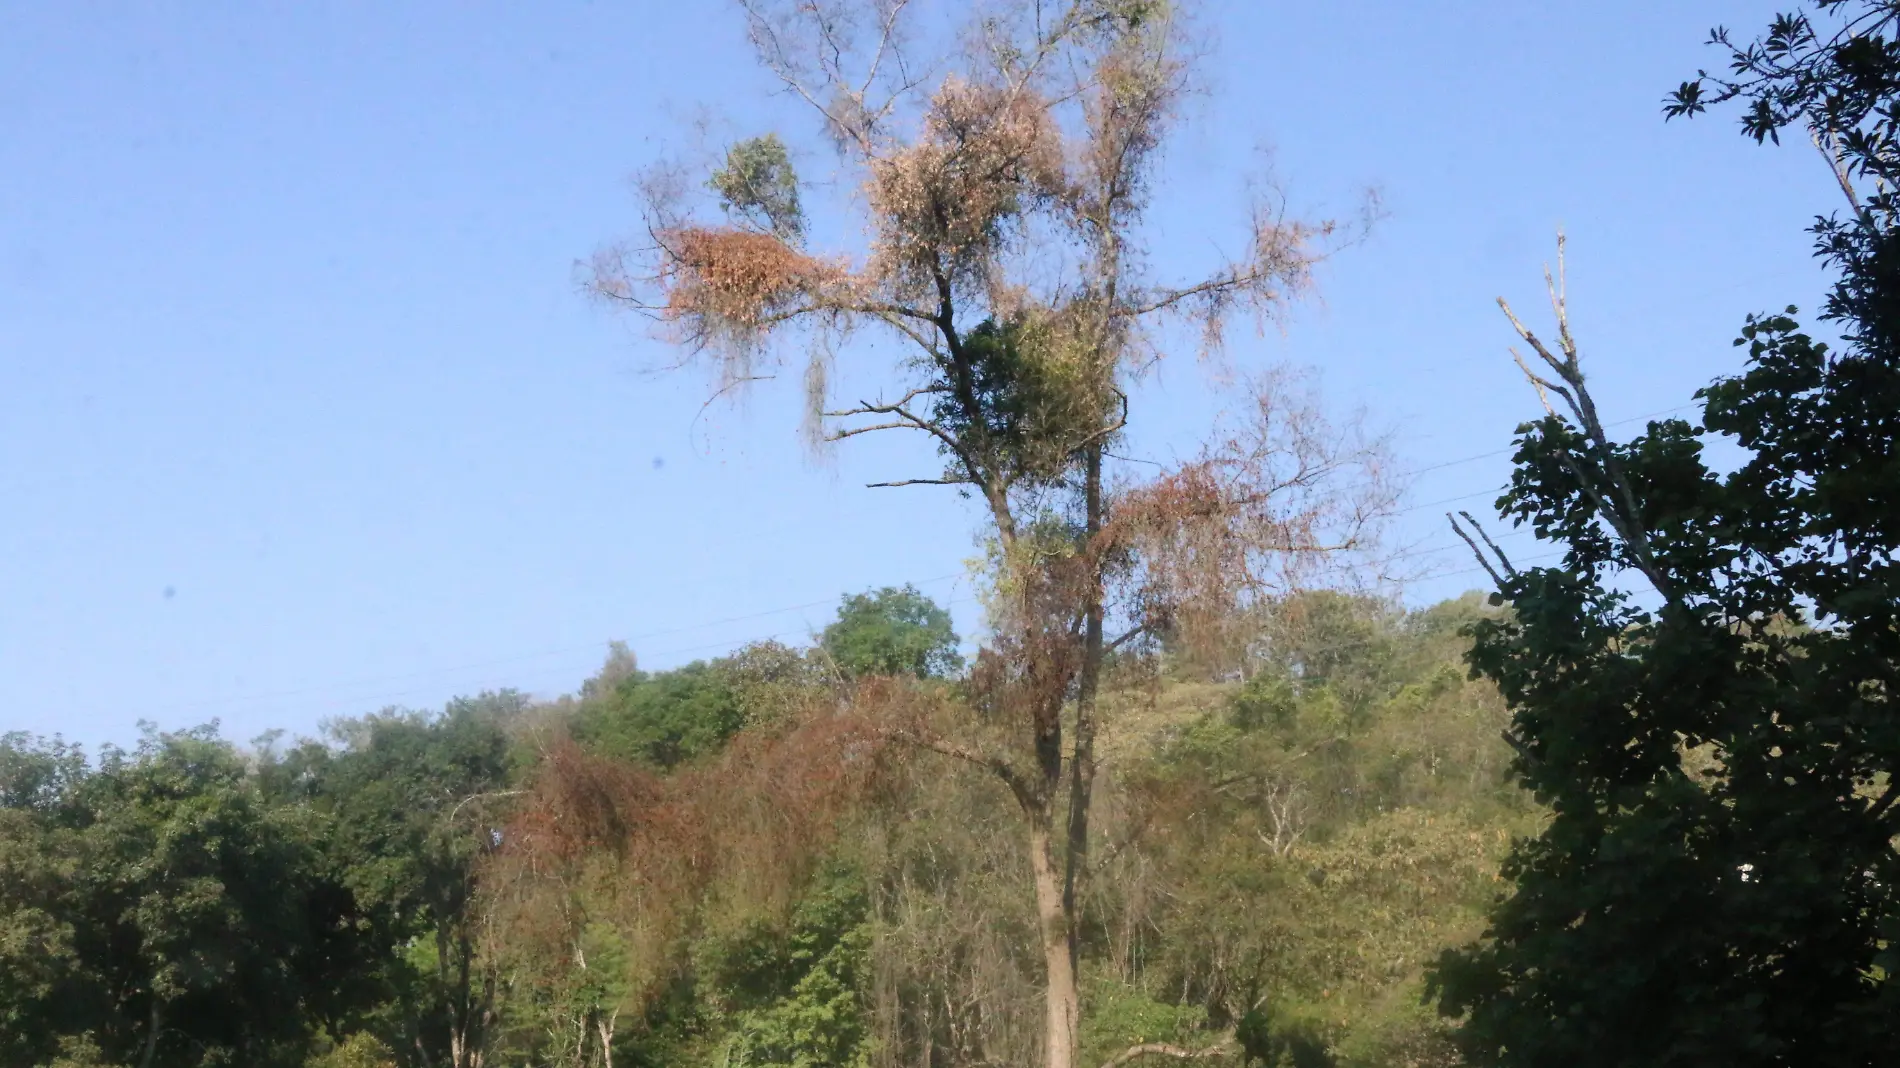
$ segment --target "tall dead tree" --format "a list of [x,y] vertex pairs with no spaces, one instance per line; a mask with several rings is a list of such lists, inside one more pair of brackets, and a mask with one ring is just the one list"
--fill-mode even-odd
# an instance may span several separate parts
[[[1171,284],[1154,279],[1143,254],[1155,166],[1191,78],[1179,5],[1161,0],[1018,0],[982,9],[927,62],[917,52],[929,34],[910,0],[743,0],[747,26],[762,63],[811,109],[856,182],[866,244],[819,250],[785,142],[775,134],[734,144],[708,182],[723,217],[694,211],[695,182],[661,169],[646,184],[646,239],[598,255],[591,285],[606,300],[651,317],[662,335],[711,367],[722,390],[754,379],[802,344],[815,431],[829,443],[887,431],[926,435],[944,458],[943,468],[877,486],[952,486],[984,505],[993,559],[990,638],[971,675],[970,696],[1010,732],[993,746],[920,720],[892,716],[889,737],[989,768],[1013,795],[1024,817],[1047,977],[1046,1064],[1072,1067],[1079,1019],[1077,902],[1088,871],[1097,709],[1106,657],[1203,637],[1315,559],[1360,550],[1393,497],[1374,442],[1330,429],[1278,379],[1261,379],[1234,427],[1195,461],[1142,480],[1109,452],[1129,423],[1131,390],[1182,322],[1212,352],[1237,313],[1265,322],[1309,284],[1312,263],[1340,238],[1332,225],[1289,222],[1275,205],[1259,205],[1239,234],[1240,253],[1198,278]],[[880,399],[833,400],[832,361],[873,328],[909,350],[893,370],[904,380]]]

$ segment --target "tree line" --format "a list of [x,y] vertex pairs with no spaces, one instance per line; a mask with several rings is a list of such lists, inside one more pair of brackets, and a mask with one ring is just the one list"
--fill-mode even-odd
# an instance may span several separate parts
[[[88,759],[62,742],[8,735],[0,747],[6,830],[0,872],[5,929],[0,1063],[78,1065],[570,1065],[1027,1063],[1043,1048],[1042,958],[1018,806],[984,769],[917,750],[851,710],[859,702],[932,706],[967,700],[973,685],[944,611],[909,587],[852,596],[808,649],[763,642],[717,660],[646,673],[619,647],[575,696],[538,704],[508,692],[332,723],[322,739],[233,745],[208,728],[159,734]],[[1475,932],[1510,832],[1534,826],[1534,807],[1508,782],[1502,701],[1461,667],[1465,627],[1494,613],[1473,596],[1409,613],[1380,598],[1314,592],[1264,610],[1243,672],[1190,662],[1113,664],[1131,678],[1104,720],[1098,863],[1078,941],[1079,984],[1092,1008],[1078,1031],[1080,1055],[1098,1064],[1139,1046],[1225,1050],[1260,1063],[1363,1064],[1451,1056],[1446,1029],[1418,1001],[1434,948]]]

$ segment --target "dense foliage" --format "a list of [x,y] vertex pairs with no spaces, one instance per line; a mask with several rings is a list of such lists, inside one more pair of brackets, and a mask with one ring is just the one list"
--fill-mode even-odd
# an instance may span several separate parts
[[[866,688],[927,703],[967,685],[963,678],[840,678],[832,651],[763,644],[713,662],[643,674],[620,649],[577,697],[537,706],[507,692],[454,703],[437,714],[391,711],[335,725],[324,740],[237,748],[206,729],[160,736],[89,761],[65,744],[10,735],[0,747],[1,1065],[548,1065],[964,1065],[1032,1062],[1040,1046],[1039,967],[1011,807],[978,770],[872,744],[845,709]],[[1489,616],[1473,598],[1407,614],[1377,600],[1312,594],[1257,617],[1244,679],[1194,666],[1139,673],[1104,712],[1101,871],[1085,904],[1083,1056],[1097,1063],[1140,1043],[1230,1044],[1232,1058],[1260,1064],[1444,1064],[1446,1033],[1418,1004],[1423,961],[1474,930],[1507,837],[1536,818],[1506,781],[1500,700],[1460,671],[1461,626]],[[864,625],[868,607],[897,601],[896,623],[945,618],[925,597],[899,589],[845,600],[832,633]],[[865,774],[836,777],[839,755],[856,746]]]
[[[1436,975],[1446,1010],[1467,1015],[1461,1038],[1475,1063],[1507,1065],[1869,1065],[1900,1049],[1900,789],[1900,720],[1892,704],[1900,656],[1900,294],[1900,221],[1893,191],[1900,164],[1893,139],[1900,94],[1899,4],[1821,1],[1812,14],[1782,16],[1762,42],[1732,49],[1732,80],[1703,78],[1678,90],[1671,113],[1694,114],[1714,99],[1748,99],[1744,128],[1759,141],[1790,127],[1820,145],[1851,210],[1816,223],[1820,257],[1839,273],[1822,318],[1843,340],[1834,347],[1801,331],[1793,313],[1751,317],[1738,338],[1746,367],[1699,392],[1700,418],[1656,422],[1630,443],[1611,442],[1596,421],[1566,326],[1558,326],[1563,357],[1545,354],[1569,411],[1524,428],[1503,512],[1568,547],[1561,565],[1517,572],[1499,558],[1500,588],[1515,613],[1478,625],[1472,662],[1511,702],[1519,779],[1553,810],[1545,832],[1514,849],[1506,871],[1515,884],[1480,944],[1447,956]],[[1726,470],[1704,458],[1710,437],[1736,445],[1742,458]]]
[[837,619],[823,630],[819,644],[843,674],[849,677],[912,675],[919,678],[944,677],[958,673],[964,664],[948,612],[909,586],[846,596],[840,608]]
[[0,1046],[10,1064],[47,1063],[63,1053],[71,1063],[295,1064],[300,1062],[302,1021],[278,1007],[297,1004],[316,1017],[335,1014],[349,998],[347,969],[333,967],[350,955],[347,900],[325,877],[316,828],[302,814],[272,807],[235,753],[203,730],[174,735],[149,734],[133,752],[106,751],[95,768],[58,743],[36,745],[9,736],[4,749],[5,888],[5,1031]]

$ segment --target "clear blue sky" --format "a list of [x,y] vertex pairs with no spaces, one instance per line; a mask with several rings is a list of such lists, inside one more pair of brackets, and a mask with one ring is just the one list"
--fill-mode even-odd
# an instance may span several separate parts
[[[953,577],[971,551],[969,515],[944,494],[862,490],[864,480],[914,473],[917,455],[874,444],[813,466],[794,445],[795,401],[773,390],[694,422],[704,382],[645,374],[666,352],[577,294],[574,263],[636,222],[626,176],[681,137],[703,103],[741,134],[797,111],[764,97],[735,12],[722,2],[480,4],[6,3],[0,12],[0,727],[127,741],[140,717],[174,728],[217,717],[234,739],[397,703],[423,707],[489,686],[567,692],[599,662],[607,638],[630,638],[646,666],[668,666],[766,634],[796,639],[824,621],[840,592],[913,579],[938,598],[968,597]],[[1538,273],[1559,223],[1570,231],[1573,314],[1607,412],[1628,417],[1674,407],[1736,359],[1728,343],[1746,310],[1812,300],[1821,287],[1802,225],[1832,205],[1821,164],[1805,146],[1763,151],[1741,141],[1729,117],[1663,125],[1663,91],[1715,56],[1699,45],[1717,20],[1753,33],[1774,5],[1696,0],[1578,4],[1332,0],[1214,4],[1207,15],[1210,93],[1170,158],[1161,229],[1186,262],[1228,233],[1238,173],[1268,144],[1298,207],[1345,211],[1362,186],[1381,186],[1391,214],[1372,240],[1325,267],[1320,301],[1298,311],[1281,335],[1237,341],[1238,361],[1290,360],[1322,369],[1327,396],[1396,427],[1418,505],[1499,485],[1504,457],[1438,466],[1501,448],[1536,404],[1509,366],[1495,295],[1541,311]],[[1163,375],[1145,447],[1187,447],[1202,400],[1190,358]],[[1443,547],[1441,507],[1407,515],[1403,536]],[[1453,573],[1410,590],[1420,600],[1458,592],[1474,578]]]

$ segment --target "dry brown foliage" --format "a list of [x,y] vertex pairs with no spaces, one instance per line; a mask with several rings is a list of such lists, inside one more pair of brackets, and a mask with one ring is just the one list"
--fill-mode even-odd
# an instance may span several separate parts
[[1061,142],[1046,103],[1029,90],[974,84],[955,77],[946,80],[931,102],[918,139],[871,162],[867,193],[869,213],[876,222],[875,239],[866,275],[904,298],[934,300],[939,276],[957,285],[985,279],[1009,220],[1061,192],[1065,183]]
[[[1131,0],[1001,3],[970,14],[960,50],[936,65],[915,61],[907,0],[741,0],[762,64],[820,115],[856,185],[865,239],[849,256],[818,257],[754,229],[693,222],[674,182],[649,186],[646,248],[601,259],[594,291],[657,320],[667,338],[712,361],[721,389],[755,378],[753,360],[767,342],[818,341],[807,384],[831,442],[891,429],[929,435],[946,463],[941,473],[877,485],[957,485],[983,501],[994,540],[990,636],[970,681],[971,715],[946,717],[901,687],[857,693],[865,745],[893,741],[951,756],[1008,784],[1026,830],[1048,994],[1047,1055],[1053,1068],[1072,1068],[1079,1015],[1076,964],[1080,896],[1088,876],[1095,711],[1108,652],[1154,652],[1164,641],[1231,645],[1224,629],[1250,601],[1289,587],[1325,559],[1361,551],[1392,498],[1373,444],[1337,432],[1272,389],[1199,459],[1148,483],[1119,486],[1110,446],[1124,431],[1141,369],[1165,349],[1165,323],[1188,323],[1212,352],[1237,313],[1266,321],[1306,288],[1336,229],[1289,219],[1281,205],[1262,204],[1247,223],[1237,255],[1178,285],[1150,277],[1142,227],[1159,152],[1189,81],[1179,4]],[[727,797],[694,801],[690,820],[701,834],[718,825],[767,859],[792,856],[824,836],[816,824],[834,793],[792,797],[784,784],[750,780]],[[868,325],[905,346],[898,397],[827,408],[833,341]],[[811,750],[797,774],[813,780],[826,753]],[[761,767],[778,758],[775,750],[749,754]]]
[[618,933],[633,956],[628,971],[636,1002],[654,993],[679,964],[678,952],[685,939],[722,909],[787,909],[812,869],[833,846],[847,818],[890,787],[892,751],[886,729],[855,713],[810,711],[779,729],[743,733],[714,761],[660,777],[639,767],[589,754],[565,739],[550,746],[526,796],[507,825],[482,881],[492,957],[557,975],[570,966],[584,928],[603,923]]
[[[960,341],[977,323],[1035,316],[1063,324],[1063,344],[1077,343],[1093,356],[1083,392],[1098,399],[1125,388],[1130,353],[1162,351],[1153,329],[1170,318],[1194,326],[1206,352],[1218,348],[1233,315],[1250,313],[1263,323],[1309,286],[1311,267],[1338,235],[1331,223],[1300,223],[1270,198],[1256,206],[1238,253],[1194,280],[1174,285],[1147,277],[1140,236],[1155,161],[1189,81],[1180,47],[1179,4],[1139,5],[1080,0],[1053,5],[998,5],[972,17],[963,54],[937,66],[915,58],[917,5],[900,0],[745,0],[749,28],[762,62],[835,133],[869,239],[846,255],[813,254],[752,227],[695,221],[691,182],[678,169],[657,168],[643,185],[647,241],[597,255],[588,285],[599,297],[654,318],[664,338],[710,360],[720,390],[756,379],[754,362],[773,341],[836,340],[858,326],[878,324],[912,345],[931,394],[970,369]],[[834,440],[879,427],[931,432],[955,455],[939,421],[898,401],[826,411],[830,345],[813,349],[814,409],[829,417]],[[940,482],[1006,482],[997,471],[960,470]],[[981,456],[958,455],[960,468],[984,467]]]
[[1022,871],[1027,863],[1014,804],[998,796],[993,780],[982,770],[956,761],[924,760],[905,764],[906,787],[868,828],[861,847],[880,875],[874,900],[881,933],[873,948],[875,1012],[878,1040],[875,1063],[882,1068],[909,1068],[916,1065],[1035,1065],[1042,1047],[1041,962],[1033,912],[1022,891]]
[[801,308],[847,278],[843,268],[799,252],[777,236],[734,227],[681,227],[656,233],[655,240],[668,252],[659,265],[658,284],[664,299],[658,313],[677,344],[737,353],[747,352],[776,320]]
[[1387,465],[1383,440],[1365,434],[1355,421],[1339,426],[1326,419],[1312,396],[1291,390],[1288,375],[1255,379],[1239,425],[1207,446],[1199,459],[1117,494],[1098,545],[1116,606],[1135,633],[1171,639],[1189,651],[1204,653],[1231,646],[1254,604],[1325,581],[1337,583],[1377,556],[1381,524],[1395,507],[1400,490]]

